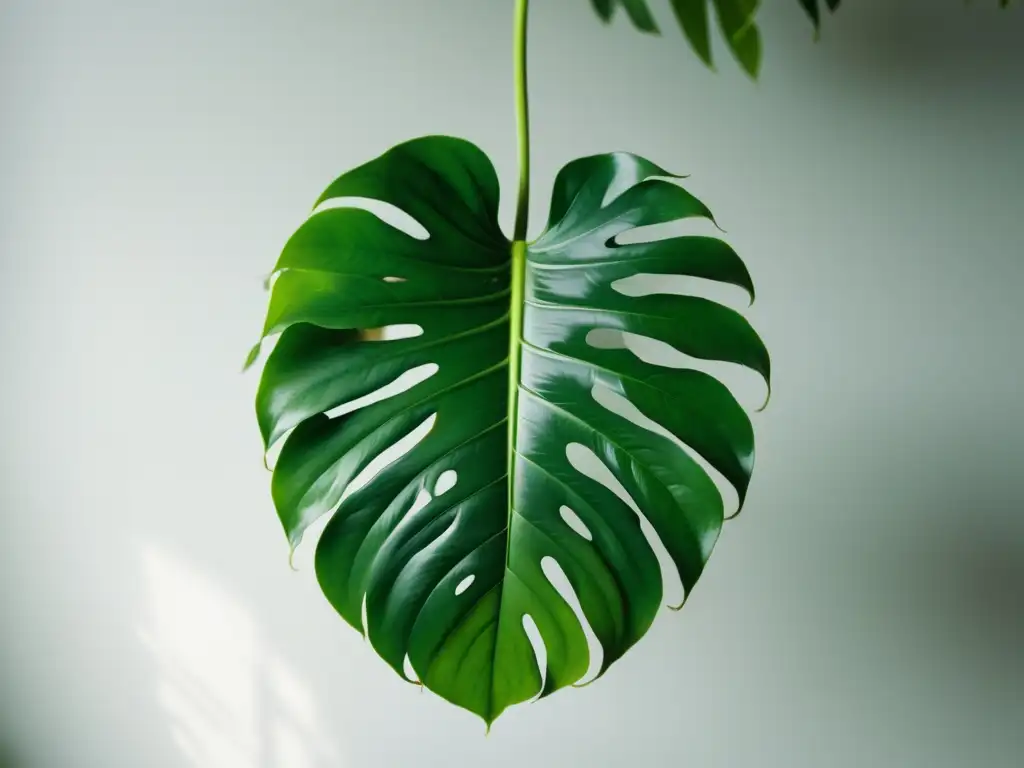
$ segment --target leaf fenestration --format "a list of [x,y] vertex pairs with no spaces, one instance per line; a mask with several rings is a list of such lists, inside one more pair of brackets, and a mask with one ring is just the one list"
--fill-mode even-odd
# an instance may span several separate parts
[[[634,274],[691,276],[739,286],[754,295],[750,276],[737,254],[717,237],[685,236],[621,245],[617,238],[633,228],[712,214],[662,168],[634,154],[614,153],[578,159],[564,167],[555,180],[548,228],[526,251],[522,334],[511,339],[510,244],[497,224],[498,186],[493,168],[481,150],[458,138],[431,136],[407,142],[337,179],[322,196],[342,205],[314,213],[287,243],[278,262],[264,333],[281,335],[263,370],[256,410],[265,447],[284,441],[271,479],[274,502],[292,548],[316,519],[330,516],[316,547],[316,573],[325,595],[346,621],[366,634],[375,651],[406,680],[406,657],[421,684],[491,723],[507,707],[579,682],[591,664],[584,626],[545,572],[545,560],[557,562],[603,650],[600,675],[645,634],[664,599],[660,565],[631,504],[573,464],[573,445],[603,464],[653,527],[689,594],[703,570],[724,521],[721,493],[698,457],[733,486],[742,505],[753,469],[754,445],[750,419],[726,387],[705,372],[652,365],[627,350],[593,346],[587,336],[597,328],[657,338],[698,359],[731,361],[770,378],[769,353],[742,314],[701,297],[666,294],[627,297],[612,285]],[[426,239],[414,238],[365,210],[344,206],[347,197],[370,198],[399,208],[428,230]],[[425,365],[437,366],[432,375],[382,400],[359,400]],[[427,429],[423,437],[356,490],[352,482],[399,443]],[[624,398],[663,430],[657,433],[609,408],[596,390]],[[388,341],[366,331],[395,324],[417,325],[422,334]],[[530,617],[544,642],[546,665],[542,671],[523,625]],[[518,381],[509,391],[509,350],[520,360]]]

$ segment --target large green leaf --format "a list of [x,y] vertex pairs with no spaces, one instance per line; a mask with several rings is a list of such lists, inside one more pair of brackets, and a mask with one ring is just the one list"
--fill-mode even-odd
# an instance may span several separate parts
[[[617,153],[577,159],[557,174],[547,230],[528,247],[506,240],[497,223],[498,185],[493,167],[480,149],[460,139],[433,136],[407,142],[337,179],[320,201],[365,198],[384,202],[415,218],[429,236],[413,236],[356,206],[331,207],[312,214],[287,243],[277,265],[264,335],[281,334],[264,368],[257,398],[258,421],[267,449],[284,440],[272,477],[272,496],[292,548],[316,519],[331,515],[316,547],[316,572],[324,593],[346,621],[366,633],[374,649],[404,678],[407,662],[424,686],[491,723],[506,707],[581,681],[591,661],[584,626],[547,574],[560,567],[602,648],[601,673],[644,635],[664,599],[660,565],[630,499],[644,512],[690,593],[712,550],[723,522],[723,498],[698,456],[735,487],[742,505],[753,467],[754,445],[750,420],[726,387],[706,372],[653,366],[624,349],[591,344],[592,329],[611,329],[663,340],[696,359],[736,362],[769,378],[769,357],[761,341],[741,314],[706,299],[672,294],[626,296],[615,283],[634,274],[690,276],[754,289],[737,254],[718,238],[692,235],[624,245],[616,237],[636,227],[712,214],[662,169],[636,155]],[[353,492],[352,483],[372,462],[432,419],[427,435]],[[437,372],[390,397],[339,409],[431,363]],[[621,485],[617,492],[582,471],[573,451],[601,461]],[[611,408],[601,393],[622,396],[662,429],[656,432]],[[542,670],[523,624],[528,615],[543,639],[545,666]],[[373,329],[417,325],[422,334],[389,339]]]

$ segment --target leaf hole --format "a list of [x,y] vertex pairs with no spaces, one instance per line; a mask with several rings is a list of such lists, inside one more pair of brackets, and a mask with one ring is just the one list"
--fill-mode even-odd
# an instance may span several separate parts
[[415,683],[419,684],[420,680],[419,676],[412,664],[409,655],[406,653],[403,663],[403,671],[407,679]]
[[587,672],[579,679],[578,684],[584,684],[594,679],[600,672],[603,663],[604,651],[602,646],[586,616],[575,590],[561,566],[556,559],[550,556],[544,556],[540,563],[542,571],[553,587],[572,610],[581,626],[586,637],[589,650],[589,664]]
[[454,488],[457,482],[458,476],[456,470],[445,470],[437,479],[434,491],[435,495],[439,496]]
[[638,172],[639,168],[635,167],[628,170],[620,166],[616,171],[612,180],[608,186],[599,207],[605,208],[624,193],[639,184],[647,180],[661,180],[676,183],[678,179],[670,175],[648,175]]
[[385,547],[392,537],[404,537],[411,531],[413,536],[419,536],[417,550],[402,568],[391,588],[397,592],[401,591],[399,584],[402,579],[407,579],[417,572],[414,564],[421,560],[429,560],[435,555],[437,550],[453,533],[459,521],[458,512],[446,515],[437,513],[437,508],[426,509],[436,498],[427,490],[421,487],[407,510],[397,503],[375,521],[370,536],[380,533],[383,537],[381,548]]
[[560,508],[560,513],[563,520],[573,531],[588,541],[593,541],[592,533],[575,511],[563,504]]
[[749,306],[750,298],[745,289],[730,283],[726,283],[706,278],[686,275],[669,274],[638,273],[612,282],[611,288],[622,295],[633,298],[661,294],[692,296],[703,298],[737,309],[743,309]]
[[342,501],[354,492],[365,486],[384,469],[398,461],[407,454],[418,444],[424,440],[430,432],[436,422],[437,414],[435,413],[402,438],[386,448],[371,461],[367,465],[347,486],[342,496]]
[[607,328],[596,328],[589,331],[586,337],[587,344],[597,349],[627,349],[623,335],[623,332],[613,329]]
[[421,489],[417,495],[413,503],[407,513],[407,516],[415,514],[427,506],[431,502],[433,498],[429,491]]
[[476,578],[475,574],[470,574],[460,581],[455,588],[454,593],[457,596],[462,595],[474,582]]
[[682,604],[685,594],[681,579],[673,561],[660,537],[642,510],[618,479],[607,466],[590,448],[578,443],[569,443],[566,447],[566,455],[569,462],[577,471],[612,491],[637,514],[642,533],[657,557],[661,570],[663,589],[663,598],[670,604]]
[[600,204],[600,208],[606,208],[616,199],[638,182],[638,178],[622,175],[617,175],[608,186]]
[[404,339],[415,338],[423,335],[424,331],[423,327],[417,324],[395,324],[376,329],[371,329],[379,333],[379,338],[375,340],[386,341],[391,341]]
[[386,283],[402,283],[407,282],[407,278],[395,276],[387,276],[382,278],[382,281]]
[[390,383],[364,396],[337,406],[325,412],[325,416],[332,419],[405,392],[436,374],[439,370],[439,366],[435,363],[427,363],[405,371]]
[[675,237],[690,235],[698,235],[720,237],[723,233],[711,220],[703,216],[692,216],[686,218],[646,225],[630,229],[614,237],[612,243],[613,247],[623,245],[637,244],[654,242]]
[[702,456],[698,452],[659,423],[649,418],[627,398],[606,386],[595,385],[591,392],[593,399],[600,405],[609,411],[629,421],[635,425],[667,439],[676,445],[701,467],[714,483],[722,497],[725,509],[735,511],[739,505],[739,494],[728,480]]
[[414,217],[392,204],[370,198],[352,197],[340,197],[327,200],[317,206],[314,213],[334,208],[358,208],[370,212],[389,225],[411,237],[418,240],[427,240],[430,235],[428,230],[418,221]]
[[625,349],[642,362],[665,368],[698,370],[717,379],[730,389],[739,402],[754,408],[760,407],[765,399],[767,388],[759,373],[734,363],[696,358],[682,352],[666,342],[654,338],[609,328],[596,328],[589,331],[586,337],[587,344],[597,349]]
[[528,613],[523,615],[521,623],[525,634],[532,647],[541,677],[541,685],[537,693],[534,697],[535,701],[543,691],[546,683],[547,673],[547,656],[546,645],[533,617]]

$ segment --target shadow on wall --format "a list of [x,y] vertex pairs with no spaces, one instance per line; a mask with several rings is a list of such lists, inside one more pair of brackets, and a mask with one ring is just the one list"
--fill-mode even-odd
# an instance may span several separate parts
[[21,763],[8,745],[0,742],[0,768],[23,768],[23,763]]
[[143,546],[140,560],[146,587],[148,619],[138,633],[158,664],[156,696],[169,724],[172,738],[191,766],[198,768],[321,768],[341,765],[335,745],[325,738],[312,695],[286,662],[273,652],[252,616],[230,595],[203,574],[160,549]]
[[853,75],[873,82],[887,80],[897,74],[901,78],[932,80],[948,85],[950,77],[976,83],[979,68],[991,73],[993,63],[1005,64],[999,68],[1004,80],[1020,80],[1021,42],[1024,37],[1024,7],[998,8],[995,0],[969,4],[959,0],[900,0],[874,0],[857,7],[842,8],[839,18],[829,20],[833,27],[825,26],[822,38],[831,38],[827,44],[836,54],[835,60],[844,71],[844,76]]
[[[893,426],[884,432],[851,428],[849,434],[861,434],[872,453],[859,475],[874,479],[856,524],[858,576],[872,600],[883,601],[890,641],[906,640],[919,658],[942,659],[935,669],[958,675],[985,696],[979,699],[994,717],[1011,719],[1024,713],[1018,687],[1024,683],[1024,656],[1019,652],[1024,635],[1024,497],[1014,460],[1018,440],[1012,423],[971,422],[972,414],[943,412],[914,420],[892,413],[879,422]],[[878,503],[878,499],[894,501],[888,505]]]
[[[977,668],[966,670],[982,676],[992,674],[997,678],[1010,673],[1024,681],[1024,658],[1020,653],[1024,632],[1024,531],[1020,521],[1024,519],[1024,501],[982,492],[972,495],[964,492],[964,485],[955,489],[939,485],[948,492],[942,499],[935,498],[930,505],[936,514],[935,524],[904,546],[904,580],[919,580],[906,586],[922,601],[920,609],[935,620],[938,642],[943,638],[958,648],[973,651],[962,662]],[[922,573],[931,576],[929,583],[922,583]]]

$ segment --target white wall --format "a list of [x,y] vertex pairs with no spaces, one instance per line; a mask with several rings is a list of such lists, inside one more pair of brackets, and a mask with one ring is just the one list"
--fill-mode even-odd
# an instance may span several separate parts
[[0,556],[0,741],[14,766],[57,768],[309,768],[381,766],[777,766],[1010,767],[1024,748],[1024,529],[1021,287],[1024,281],[1024,15],[944,0],[851,0],[815,45],[794,1],[771,3],[764,16],[767,57],[761,84],[751,85],[724,54],[717,76],[701,69],[674,30],[661,41],[598,25],[583,1],[534,4],[532,52],[535,135],[534,222],[540,224],[554,171],[577,154],[628,148],[692,175],[691,187],[711,205],[754,274],[760,294],[751,316],[773,352],[775,396],[758,420],[759,462],[744,518],[728,526],[699,588],[683,613],[661,616],[647,638],[594,686],[514,709],[485,737],[479,720],[399,681],[320,596],[305,551],[294,574],[269,495],[252,405],[257,376],[238,373],[263,317],[262,277],[327,180],[400,140],[424,133],[464,134],[492,154],[504,182],[507,222],[515,163],[508,48],[511,1],[4,0],[0,7],[0,421],[3,426]]

